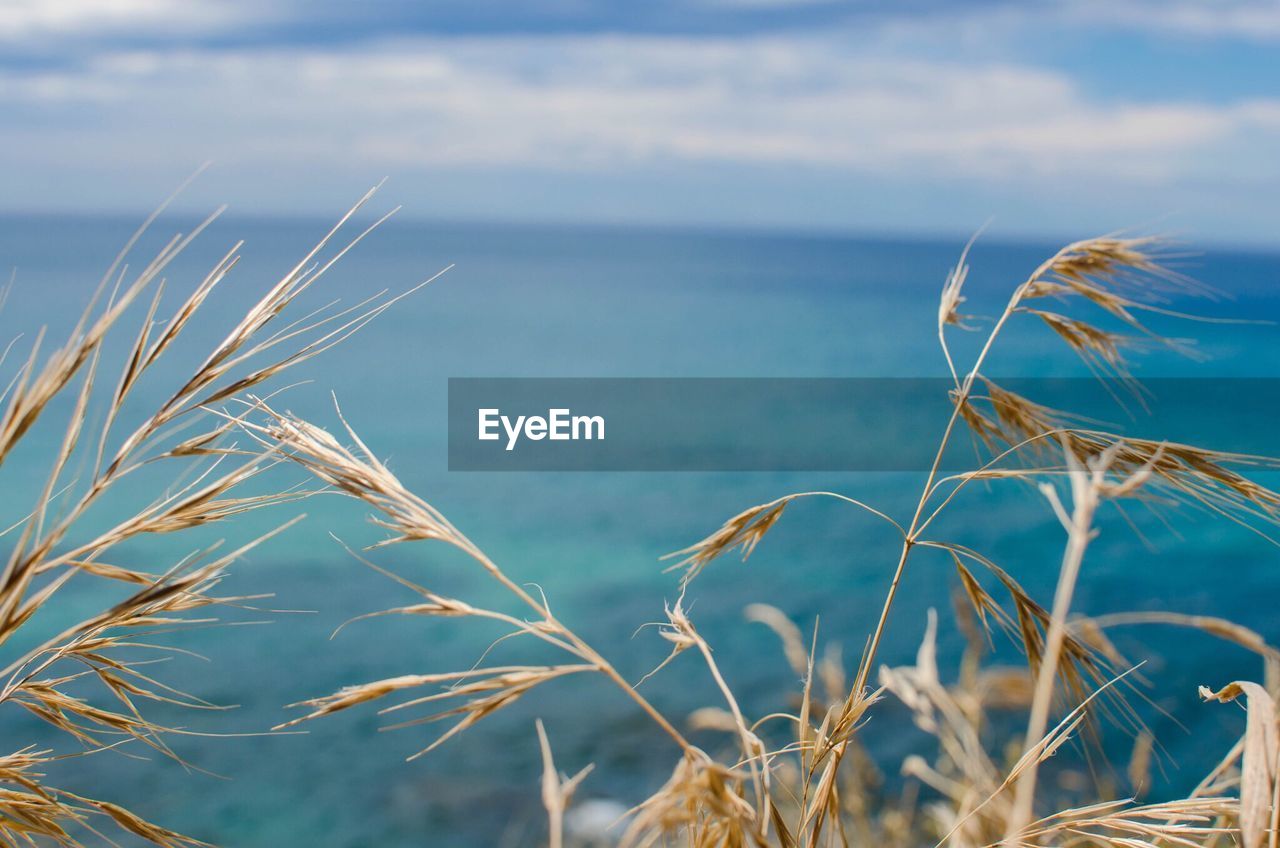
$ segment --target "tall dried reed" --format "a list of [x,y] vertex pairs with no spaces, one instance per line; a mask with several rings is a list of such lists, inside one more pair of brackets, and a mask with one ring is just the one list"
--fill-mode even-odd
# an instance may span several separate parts
[[[289,271],[267,289],[185,380],[165,391],[161,404],[138,412],[135,388],[152,377],[157,362],[182,343],[206,300],[237,264],[241,244],[234,245],[177,305],[165,306],[165,274],[182,251],[217,217],[217,212],[186,235],[176,235],[139,269],[125,264],[155,215],[135,233],[103,277],[97,293],[64,342],[48,351],[44,332],[39,333],[0,397],[0,465],[39,427],[58,427],[63,432],[43,486],[34,491],[8,490],[11,501],[28,500],[22,519],[7,531],[8,549],[0,581],[0,648],[10,647],[0,674],[0,708],[25,710],[66,736],[65,750],[46,749],[11,739],[12,753],[0,756],[0,845],[113,844],[105,831],[111,827],[161,846],[203,844],[148,821],[111,801],[87,797],[49,783],[43,773],[53,761],[137,745],[179,760],[171,740],[191,732],[148,718],[158,703],[208,711],[221,708],[164,684],[149,668],[156,658],[176,654],[162,635],[179,628],[217,623],[223,609],[243,607],[255,599],[218,592],[230,564],[289,524],[223,552],[215,545],[199,548],[172,564],[143,563],[131,546],[157,534],[180,534],[308,496],[309,490],[247,486],[282,458],[240,434],[246,394],[269,387],[281,373],[331,348],[375,318],[398,298],[383,293],[349,309],[328,308],[289,320],[288,310],[365,232],[334,250],[333,241],[372,195],[370,191]],[[151,466],[162,470],[159,488],[139,508],[103,529],[91,513],[121,490],[120,482]],[[105,583],[93,593],[104,606],[46,639],[29,638],[33,620],[65,621],[64,590],[71,581]],[[119,363],[109,363],[108,338],[119,335],[127,345]],[[136,330],[125,330],[126,316],[141,312]],[[87,422],[99,412],[103,423],[94,431]],[[69,399],[70,410],[60,413],[59,398]],[[46,421],[64,413],[65,423]]]
[[[388,697],[399,698],[382,712],[416,711],[406,726],[445,719],[453,724],[418,753],[425,753],[535,689],[570,675],[598,675],[618,687],[672,739],[672,776],[626,816],[619,841],[624,845],[757,846],[902,845],[1005,846],[1104,845],[1120,847],[1277,844],[1278,743],[1273,688],[1243,681],[1202,692],[1210,700],[1248,699],[1244,735],[1193,793],[1182,799],[1144,804],[1125,794],[1099,794],[1095,804],[1050,812],[1037,803],[1040,765],[1101,718],[1134,726],[1137,738],[1130,774],[1136,783],[1145,781],[1153,743],[1130,704],[1132,668],[1105,637],[1107,627],[1151,621],[1187,626],[1246,647],[1263,658],[1274,688],[1277,651],[1256,634],[1223,620],[1161,613],[1091,619],[1073,616],[1073,593],[1084,567],[1096,514],[1109,501],[1157,498],[1187,502],[1260,530],[1280,520],[1280,496],[1246,476],[1248,468],[1275,464],[1204,448],[1131,438],[1072,425],[1073,417],[999,387],[982,370],[1004,329],[1013,321],[1038,321],[1096,372],[1136,388],[1125,354],[1136,345],[1186,346],[1149,330],[1143,314],[1175,315],[1164,306],[1169,293],[1207,294],[1205,289],[1164,267],[1156,240],[1100,237],[1071,244],[1052,256],[1015,287],[967,370],[958,370],[948,342],[949,329],[971,329],[962,314],[967,250],[942,287],[937,334],[953,380],[952,409],[914,509],[898,519],[848,495],[826,492],[795,493],[740,512],[708,537],[674,554],[682,575],[660,631],[672,653],[697,656],[724,702],[691,716],[692,727],[724,729],[733,753],[719,758],[701,749],[550,608],[546,598],[532,596],[437,510],[408,490],[345,423],[342,437],[260,403],[262,415],[238,421],[262,446],[304,467],[320,481],[370,506],[390,535],[384,544],[427,541],[453,545],[510,594],[522,613],[478,607],[392,574],[417,600],[388,613],[502,622],[513,635],[539,640],[564,653],[564,664],[478,667],[359,683],[303,703],[306,713],[281,728]],[[900,554],[890,568],[883,608],[851,673],[834,653],[821,656],[781,610],[754,604],[748,616],[776,630],[801,684],[793,711],[749,717],[683,603],[688,584],[717,559],[736,550],[745,559],[797,499],[832,496],[885,522],[901,537]],[[1061,523],[1065,538],[1057,590],[1049,604],[1034,599],[1014,575],[977,550],[929,535],[938,517],[979,481],[1034,482]],[[970,638],[956,683],[945,684],[937,664],[933,614],[915,665],[901,669],[876,665],[903,574],[919,552],[941,552],[955,565],[959,589],[953,620]],[[877,778],[858,737],[870,710],[890,696],[906,705],[920,731],[935,740],[936,757],[909,756],[902,771],[927,791],[889,800],[876,794]],[[556,774],[546,733],[538,723],[549,845],[563,845],[562,815],[584,774],[565,780]],[[965,430],[990,449],[990,460],[965,473],[943,474],[941,461],[949,445]],[[1005,631],[1026,655],[1024,669],[982,666],[990,629]],[[1008,745],[990,744],[990,709],[1025,709],[1026,730]]]

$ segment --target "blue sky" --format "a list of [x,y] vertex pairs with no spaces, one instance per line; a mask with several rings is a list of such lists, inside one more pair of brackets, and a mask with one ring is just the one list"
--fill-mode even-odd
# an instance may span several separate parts
[[1172,231],[1192,240],[1280,244],[1280,5],[1272,0],[1065,0],[1059,3],[817,0],[649,0],[645,2],[348,2],[137,0],[3,0],[0,14],[0,210],[141,210],[150,207],[202,161],[215,165],[182,200],[193,209],[225,201],[243,213],[329,215],[381,176],[390,176],[387,192],[411,217],[837,229],[963,235],[992,217],[995,234],[1071,236],[1121,228]]

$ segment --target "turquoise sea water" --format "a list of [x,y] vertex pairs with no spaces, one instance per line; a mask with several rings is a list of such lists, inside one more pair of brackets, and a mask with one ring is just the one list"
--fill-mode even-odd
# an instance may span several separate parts
[[[281,405],[333,425],[328,390],[336,392],[351,423],[409,486],[435,504],[514,576],[543,588],[557,612],[636,679],[665,655],[666,644],[642,624],[659,620],[676,587],[658,556],[701,538],[742,508],[797,490],[827,489],[868,500],[900,517],[913,506],[920,475],[789,473],[447,473],[444,393],[448,376],[940,376],[946,374],[934,335],[937,293],[962,244],[784,235],[411,224],[392,224],[374,234],[307,295],[308,306],[406,288],[452,263],[454,269],[336,350],[298,370]],[[540,817],[534,717],[544,717],[562,769],[597,764],[582,794],[634,803],[666,778],[675,753],[663,736],[603,682],[583,678],[535,694],[421,760],[403,761],[433,738],[434,726],[380,734],[373,710],[356,710],[310,725],[306,736],[183,738],[178,752],[211,775],[111,753],[61,764],[57,777],[72,789],[125,804],[173,828],[225,846],[368,846],[536,844]],[[329,533],[357,546],[379,538],[358,505],[332,497],[307,502],[308,521],[255,552],[238,569],[232,588],[275,596],[268,624],[182,633],[173,640],[208,657],[171,663],[164,678],[215,702],[241,705],[231,714],[173,717],[198,731],[261,732],[282,719],[282,705],[376,677],[466,667],[498,633],[456,621],[378,619],[329,636],[348,617],[413,600],[348,555]],[[758,716],[788,705],[777,693],[796,683],[770,633],[741,619],[744,604],[766,600],[844,647],[851,665],[874,623],[897,551],[891,531],[846,507],[818,501],[794,505],[746,565],[727,558],[710,569],[692,590],[692,613],[749,712]],[[1193,513],[1178,518],[1178,534],[1139,512],[1147,546],[1118,515],[1108,514],[1086,566],[1075,607],[1093,613],[1147,609],[1225,615],[1280,641],[1275,605],[1280,550],[1247,531]],[[1259,663],[1242,651],[1189,633],[1154,628],[1117,632],[1117,641],[1153,680],[1145,716],[1169,751],[1155,793],[1193,785],[1242,724],[1235,710],[1198,704],[1194,687],[1260,675]],[[6,338],[49,324],[53,339],[66,332],[134,221],[66,218],[0,219],[0,268],[16,267],[16,282],[0,317]],[[172,296],[187,290],[235,240],[245,237],[244,260],[213,298],[186,345],[140,391],[135,411],[164,392],[325,229],[324,223],[229,220],[218,221],[169,273]],[[1026,489],[972,492],[935,531],[990,554],[1047,603],[1051,595],[1062,535],[1041,498]],[[1280,327],[1160,323],[1161,330],[1199,337],[1203,363],[1158,353],[1143,361],[1138,373],[1156,376],[1280,376]],[[1211,250],[1177,260],[1183,269],[1234,298],[1180,306],[1219,316],[1280,319],[1280,255]],[[908,662],[923,631],[926,609],[948,605],[953,575],[944,559],[921,556],[909,569],[881,656],[889,663]],[[479,603],[506,604],[477,570],[446,550],[419,545],[381,551],[377,561],[435,589]],[[988,314],[1054,246],[989,241],[974,248],[966,312]],[[1079,375],[1080,367],[1037,326],[1014,325],[987,371],[1012,376]],[[683,657],[645,687],[650,698],[676,718],[717,699],[693,657]],[[50,429],[6,463],[4,524],[26,513],[57,434]],[[872,751],[892,762],[922,741],[901,712],[887,705],[863,731]],[[185,553],[193,542],[164,537],[119,555],[160,569]],[[3,718],[12,747],[54,737],[14,709]],[[285,507],[225,530],[236,541],[294,514]],[[139,259],[187,221],[169,221],[143,243]],[[67,614],[92,608],[92,593],[72,589]],[[961,637],[943,628],[943,657],[954,659]],[[970,340],[956,343],[960,362],[973,353]],[[1126,742],[1117,735],[1111,747],[1123,762]],[[497,657],[520,658],[519,646],[506,646]],[[105,510],[131,508],[124,497]]]

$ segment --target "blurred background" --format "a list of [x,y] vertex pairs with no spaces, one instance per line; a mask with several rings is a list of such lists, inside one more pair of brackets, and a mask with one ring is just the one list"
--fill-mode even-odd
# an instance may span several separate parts
[[[719,0],[634,4],[111,2],[7,0],[0,7],[0,266],[15,281],[1,317],[6,337],[65,334],[132,228],[202,162],[213,162],[136,249],[137,263],[223,202],[229,210],[172,268],[173,303],[241,237],[244,256],[178,357],[139,391],[136,412],[158,398],[373,182],[391,177],[361,221],[401,204],[402,211],[334,269],[298,309],[410,287],[452,263],[455,269],[301,372],[281,405],[334,425],[329,389],[374,451],[518,579],[538,582],[560,614],[636,680],[666,654],[651,628],[676,590],[657,557],[701,538],[741,509],[794,490],[835,489],[899,514],[915,505],[918,474],[451,474],[446,471],[445,379],[457,376],[944,376],[935,337],[936,295],[969,235],[991,220],[973,252],[966,312],[997,313],[1009,290],[1062,242],[1119,229],[1176,235],[1178,267],[1230,295],[1216,302],[1175,304],[1208,315],[1279,319],[1280,10],[1271,2],[855,3]],[[354,711],[308,726],[308,736],[181,739],[178,752],[211,775],[110,754],[66,762],[60,780],[197,837],[228,846],[537,845],[541,824],[534,716],[544,717],[562,768],[598,765],[581,795],[630,805],[665,780],[676,754],[629,704],[599,681],[577,680],[534,695],[421,760],[403,761],[433,738],[429,727],[382,734],[373,711]],[[261,732],[282,719],[285,704],[381,676],[467,667],[497,634],[454,622],[377,619],[328,636],[349,617],[412,600],[342,550],[381,538],[358,503],[312,498],[306,521],[252,554],[234,578],[236,590],[275,593],[268,624],[179,634],[174,642],[208,658],[172,663],[164,678],[238,711],[180,719],[203,731]],[[692,614],[752,714],[783,708],[794,680],[771,633],[742,620],[743,605],[767,600],[856,659],[887,587],[897,545],[881,525],[832,503],[794,506],[747,563],[720,561],[696,584]],[[1172,532],[1151,515],[1106,516],[1075,604],[1088,613],[1154,609],[1228,616],[1277,641],[1275,546],[1245,530],[1188,513]],[[1150,658],[1149,720],[1166,749],[1154,794],[1192,786],[1240,729],[1231,711],[1200,706],[1194,688],[1261,674],[1247,653],[1154,627],[1116,635],[1128,657]],[[1052,593],[1062,533],[1040,498],[1022,489],[975,491],[936,532],[986,552],[1046,601]],[[1199,339],[1205,362],[1151,355],[1136,370],[1152,376],[1280,376],[1276,326],[1161,323],[1159,329]],[[881,657],[892,664],[911,660],[929,608],[948,605],[953,577],[946,560],[922,557],[909,573]],[[467,601],[502,603],[478,571],[447,551],[423,546],[378,552],[378,563]],[[1037,327],[1016,325],[987,370],[1003,376],[1079,375],[1082,370]],[[680,660],[647,684],[649,698],[677,718],[716,699],[697,664]],[[36,449],[8,461],[0,503],[6,525],[26,514],[48,467]],[[865,729],[867,745],[888,764],[920,743],[906,716],[886,707]],[[189,541],[160,539],[127,555],[159,571],[188,552]],[[287,506],[225,530],[238,542],[293,515]],[[3,718],[15,737],[38,741],[43,727],[16,712]],[[942,632],[943,661],[954,663],[962,637]],[[72,591],[68,617],[96,600]],[[1109,742],[1121,763],[1131,742],[1117,733]]]

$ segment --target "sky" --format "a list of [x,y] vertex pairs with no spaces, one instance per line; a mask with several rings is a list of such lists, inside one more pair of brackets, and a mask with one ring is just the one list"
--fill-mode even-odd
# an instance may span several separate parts
[[241,214],[332,216],[379,179],[409,218],[835,230],[911,234],[966,234],[990,220],[991,232],[1009,236],[1078,236],[1119,229],[1171,232],[1191,240],[1280,246],[1280,6],[1273,0],[973,0],[648,0],[644,2],[447,0],[309,0],[0,0],[0,212],[145,211],[203,162],[214,164],[180,200],[193,211],[224,202]]

